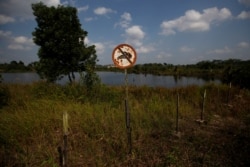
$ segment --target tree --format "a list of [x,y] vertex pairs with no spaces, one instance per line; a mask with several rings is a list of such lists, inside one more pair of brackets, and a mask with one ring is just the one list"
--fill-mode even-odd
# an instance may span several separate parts
[[[250,88],[250,70],[249,72],[250,66],[250,60],[246,61],[242,61],[234,59],[235,60],[230,59],[230,60],[225,61],[228,65],[228,66],[223,72],[223,76],[222,80],[223,82],[228,84],[231,83],[235,85],[239,86],[242,88]],[[231,63],[231,64],[228,63],[232,62]]]
[[59,79],[64,75],[68,76],[70,83],[75,79],[74,72],[81,72],[85,71],[88,73],[94,73],[90,76],[95,75],[94,70],[97,60],[96,50],[94,45],[90,46],[84,45],[84,40],[87,35],[87,31],[83,30],[77,15],[77,9],[73,7],[57,6],[59,7],[48,7],[40,2],[41,3],[32,4],[33,13],[36,18],[37,26],[32,34],[34,42],[40,47],[38,53],[39,61],[36,65],[36,69],[41,78],[45,78],[48,82],[53,82]]

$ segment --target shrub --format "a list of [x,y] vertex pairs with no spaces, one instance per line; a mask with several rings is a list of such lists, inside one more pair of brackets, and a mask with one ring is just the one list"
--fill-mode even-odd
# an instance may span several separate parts
[[1,73],[0,76],[0,83],[2,83],[3,79]]
[[33,95],[37,98],[47,98],[51,99],[49,98],[56,99],[63,99],[65,96],[63,91],[63,87],[61,85],[53,84],[55,83],[40,82],[36,82],[38,83],[34,83],[31,90],[32,90]]
[[9,89],[5,86],[1,84],[0,85],[0,108],[1,108],[6,105],[8,104],[10,98],[10,94]]

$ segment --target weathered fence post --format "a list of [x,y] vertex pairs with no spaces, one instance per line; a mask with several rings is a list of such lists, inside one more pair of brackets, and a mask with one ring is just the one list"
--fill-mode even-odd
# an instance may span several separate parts
[[176,133],[180,132],[179,131],[179,121],[178,123],[179,119],[179,93],[177,93],[177,100],[176,113]]
[[206,89],[205,89],[203,94],[203,98],[201,99],[203,99],[202,104],[202,108],[201,115],[200,118],[202,122],[204,118],[203,113],[204,115],[205,105],[206,91]]
[[59,161],[60,167],[67,167],[68,159],[67,153],[68,147],[67,149],[68,145],[67,147],[68,143],[68,115],[67,111],[64,111],[63,116],[63,149],[62,147],[58,147],[59,157]]
[[230,81],[229,86],[227,96],[227,103],[228,105],[230,101],[231,91],[231,83]]
[[201,109],[202,107],[200,114],[200,119],[196,120],[197,123],[202,124],[207,122],[204,120],[205,103],[206,94],[206,90],[205,88],[202,98],[202,104]]

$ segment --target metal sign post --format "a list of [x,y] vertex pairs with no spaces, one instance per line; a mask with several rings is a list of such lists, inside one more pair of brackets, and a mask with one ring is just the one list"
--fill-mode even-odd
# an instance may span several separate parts
[[130,113],[128,103],[128,83],[127,68],[131,67],[135,64],[136,60],[136,53],[133,47],[127,44],[121,44],[114,48],[112,55],[112,59],[114,63],[118,68],[126,70],[125,71],[125,117],[127,134],[128,146],[128,154],[131,155],[132,151],[132,141],[131,132],[132,130],[130,124]]

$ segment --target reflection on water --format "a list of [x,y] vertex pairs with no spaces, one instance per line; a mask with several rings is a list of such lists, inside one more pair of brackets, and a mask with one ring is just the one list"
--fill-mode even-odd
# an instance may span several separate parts
[[[222,83],[218,80],[210,80],[193,77],[188,77],[166,76],[146,75],[142,74],[128,74],[128,81],[130,85],[142,86],[143,85],[154,87],[180,87],[190,85],[203,85],[210,82],[217,83]],[[6,83],[21,83],[26,84],[41,80],[40,79],[37,73],[2,73],[3,82]],[[110,85],[123,85],[125,82],[125,77],[124,73],[108,72],[97,72],[103,84]],[[69,82],[67,77],[63,77],[60,81],[56,82],[60,84],[65,84]],[[76,73],[76,80],[79,80],[80,77],[78,73]]]
[[25,84],[34,82],[40,80],[39,76],[37,75],[39,74],[33,73],[1,73],[3,80],[4,83],[20,83]]

